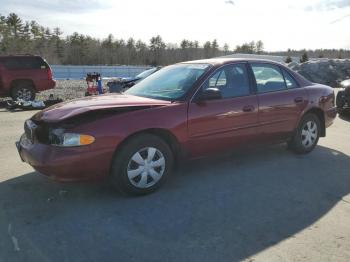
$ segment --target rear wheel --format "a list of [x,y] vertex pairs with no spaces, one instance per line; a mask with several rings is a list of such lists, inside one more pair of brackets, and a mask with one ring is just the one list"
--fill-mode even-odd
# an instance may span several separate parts
[[13,100],[17,100],[21,99],[25,101],[31,101],[35,99],[35,90],[31,83],[27,82],[21,82],[23,83],[19,83],[12,89],[11,96]]
[[304,116],[300,122],[298,127],[292,139],[288,144],[291,149],[296,153],[303,154],[311,152],[316,146],[319,139],[321,128],[320,121],[316,114],[309,113]]
[[142,134],[134,137],[129,140],[114,157],[110,176],[112,184],[121,191],[129,194],[138,195],[150,193],[158,189],[172,170],[173,164],[173,155],[168,145],[159,137],[149,134]]

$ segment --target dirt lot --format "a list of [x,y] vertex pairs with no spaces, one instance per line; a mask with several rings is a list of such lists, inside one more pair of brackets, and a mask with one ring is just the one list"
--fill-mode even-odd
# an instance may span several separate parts
[[124,197],[114,192],[107,184],[62,184],[49,180],[35,172],[19,159],[14,144],[22,132],[23,121],[35,112],[22,112],[10,113],[0,109],[0,262],[23,261],[181,261],[350,261],[350,120],[338,118],[333,126],[327,130],[327,137],[322,139],[313,153],[303,156],[298,156],[286,150],[284,145],[262,148],[194,162],[173,176],[161,190],[149,196],[133,198]]

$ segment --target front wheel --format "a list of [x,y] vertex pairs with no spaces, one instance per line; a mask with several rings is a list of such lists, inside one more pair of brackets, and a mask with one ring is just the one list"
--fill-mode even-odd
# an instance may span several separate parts
[[320,121],[316,114],[309,113],[304,116],[300,122],[298,127],[294,135],[291,140],[288,144],[291,149],[295,152],[301,154],[309,153],[314,149],[318,142],[320,134],[321,128]]
[[173,155],[168,145],[159,137],[149,134],[141,134],[132,138],[124,144],[120,150],[114,157],[110,176],[112,184],[121,191],[130,194],[137,195],[148,194],[158,189],[172,170],[173,164]]

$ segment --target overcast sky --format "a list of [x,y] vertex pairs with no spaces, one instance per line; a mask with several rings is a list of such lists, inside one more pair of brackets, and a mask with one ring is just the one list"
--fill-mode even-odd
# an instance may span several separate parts
[[189,0],[89,0],[29,0],[24,1],[16,0],[1,0],[0,13],[6,15],[11,12],[15,12],[25,20],[36,20],[39,24],[53,28],[58,26],[67,34],[77,32],[99,38],[105,38],[110,32],[117,38],[127,38],[131,37],[148,41],[153,36],[160,34],[165,42],[178,43],[183,39],[197,40],[201,43],[216,38],[221,46],[227,42],[231,48],[244,42],[261,39],[265,45],[265,49],[270,51],[307,48],[343,48],[350,49],[350,0]]

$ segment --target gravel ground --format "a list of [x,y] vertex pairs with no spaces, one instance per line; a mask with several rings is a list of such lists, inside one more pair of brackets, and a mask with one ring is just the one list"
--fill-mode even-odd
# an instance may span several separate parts
[[327,129],[327,137],[321,139],[313,152],[307,155],[296,155],[286,149],[285,145],[280,145],[240,152],[192,162],[172,176],[160,190],[153,194],[142,197],[123,197],[106,184],[71,183],[65,184],[52,181],[34,171],[29,165],[21,162],[14,144],[23,131],[23,121],[36,112],[9,112],[0,108],[0,262],[35,261],[69,262],[90,261],[194,261],[207,262],[220,261],[279,262],[310,261],[321,262],[332,261],[349,262],[350,256],[350,118],[336,119],[334,125]]
[[[76,98],[84,97],[87,87],[86,81],[84,80],[56,80],[56,87],[53,89],[47,90],[36,94],[36,100],[44,100],[48,99],[49,95],[52,94],[54,95],[54,98],[60,98],[64,100],[68,100]],[[10,98],[0,98],[0,101],[6,100]],[[107,88],[105,84],[106,84],[106,81],[104,81],[104,88]]]
[[53,94],[55,98],[60,98],[64,100],[67,100],[76,98],[83,97],[86,91],[87,85],[85,80],[56,80],[56,88],[52,89],[38,93],[36,99],[39,100],[44,100],[48,99],[49,95]]

